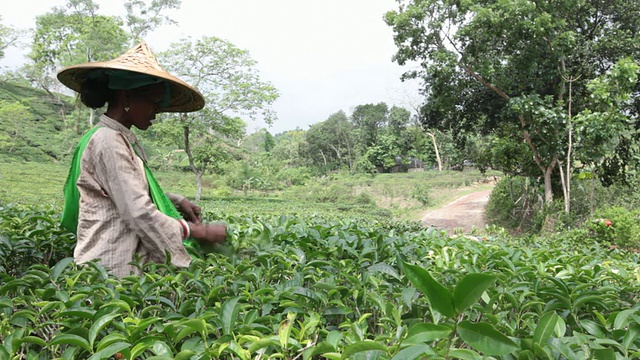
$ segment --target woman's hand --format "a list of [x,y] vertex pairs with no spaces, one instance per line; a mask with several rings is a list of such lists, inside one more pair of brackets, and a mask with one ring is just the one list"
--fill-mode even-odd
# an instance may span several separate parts
[[226,225],[222,224],[211,224],[193,223],[189,223],[190,229],[191,237],[197,240],[202,244],[220,244],[225,242],[227,234],[226,229]]
[[191,202],[185,198],[180,202],[178,207],[178,211],[182,214],[186,221],[197,224],[201,224],[201,208],[197,205]]

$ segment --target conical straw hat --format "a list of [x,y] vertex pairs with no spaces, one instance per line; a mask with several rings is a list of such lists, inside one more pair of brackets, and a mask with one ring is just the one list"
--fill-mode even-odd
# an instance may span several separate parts
[[167,81],[170,87],[171,96],[169,105],[164,107],[160,108],[159,112],[190,112],[199,110],[204,107],[204,99],[201,93],[196,89],[190,85],[165,71],[158,63],[155,55],[144,41],[130,49],[125,53],[115,59],[101,62],[91,62],[67,67],[60,70],[57,75],[58,80],[66,86],[75,91],[80,93],[82,83],[87,79],[90,72],[95,69],[113,69],[129,71],[151,75]]

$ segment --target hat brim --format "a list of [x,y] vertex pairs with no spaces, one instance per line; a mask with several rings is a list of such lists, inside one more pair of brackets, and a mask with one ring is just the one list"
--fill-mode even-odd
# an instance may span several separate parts
[[88,74],[93,70],[98,69],[112,69],[130,71],[153,76],[166,81],[169,85],[171,93],[171,97],[168,105],[160,108],[157,112],[187,112],[198,111],[204,107],[204,98],[201,93],[192,86],[163,70],[153,67],[143,65],[139,63],[126,63],[119,58],[111,61],[92,62],[66,67],[58,72],[57,77],[60,82],[72,90],[79,92],[82,87],[82,83],[88,78]]
[[90,71],[96,69],[113,69],[130,71],[154,76],[164,80],[169,84],[171,93],[170,101],[168,106],[159,108],[159,112],[190,112],[197,111],[203,108],[205,103],[203,97],[197,90],[181,80],[165,72],[161,72],[154,69],[146,69],[146,71],[128,67],[122,64],[115,64],[108,62],[94,62],[92,63],[82,64],[68,67],[58,72],[57,76],[58,80],[66,86],[75,91],[80,92],[82,84],[88,77]]

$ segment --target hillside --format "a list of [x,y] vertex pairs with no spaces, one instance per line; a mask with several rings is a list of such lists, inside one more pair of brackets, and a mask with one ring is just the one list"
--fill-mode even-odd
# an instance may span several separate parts
[[45,91],[22,85],[6,82],[0,82],[0,161],[35,161],[40,162],[59,161],[69,154],[71,148],[78,138],[76,132],[72,130],[77,124],[76,119],[81,117],[73,112],[73,98],[62,96],[62,100],[54,98]]

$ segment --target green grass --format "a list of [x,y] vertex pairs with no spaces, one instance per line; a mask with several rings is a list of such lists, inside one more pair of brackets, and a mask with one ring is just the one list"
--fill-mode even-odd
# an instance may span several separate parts
[[[0,167],[0,202],[27,205],[42,205],[46,204],[62,206],[63,202],[62,189],[67,176],[69,165],[60,163],[18,162],[1,162]],[[165,191],[179,193],[192,198],[195,194],[195,183],[193,175],[189,173],[170,173],[158,171],[157,176]]]
[[[331,213],[350,214],[361,216],[382,217],[406,220],[419,220],[428,210],[444,205],[459,197],[474,191],[489,189],[492,185],[481,182],[494,174],[484,176],[476,171],[455,172],[451,171],[367,175],[349,175],[337,174],[321,180],[315,180],[305,187],[294,187],[278,192],[250,192],[246,197],[240,190],[229,196],[217,196],[215,186],[224,180],[214,175],[204,176],[201,202],[202,206],[213,211],[221,208],[240,214],[254,213],[259,212],[273,214]],[[0,164],[0,203],[13,203],[25,205],[42,205],[63,206],[62,188],[67,175],[68,165],[61,163],[6,162]],[[166,171],[155,171],[156,176],[165,191],[181,194],[193,199],[196,193],[195,180],[194,175],[188,172]],[[411,197],[413,190],[420,185],[428,186],[431,202],[427,207]],[[365,201],[357,199],[356,194],[367,194]],[[322,192],[328,193],[324,199],[318,194]],[[366,203],[369,197],[373,203]]]
[[[473,192],[491,189],[494,183],[485,182],[501,175],[497,172],[491,172],[484,175],[475,170],[463,171],[446,171],[438,172],[434,171],[388,174],[378,174],[373,177],[352,179],[344,178],[340,179],[346,186],[352,186],[359,192],[365,192],[375,199],[377,205],[383,208],[390,209],[395,217],[410,220],[419,220],[429,210],[445,205],[457,198]],[[429,190],[430,204],[424,205],[412,197],[413,193],[418,186],[426,186]]]
[[31,162],[4,162],[0,164],[0,202],[27,205],[48,205],[61,206],[63,202],[63,197],[62,188],[67,175],[68,166],[54,163],[47,164]]

